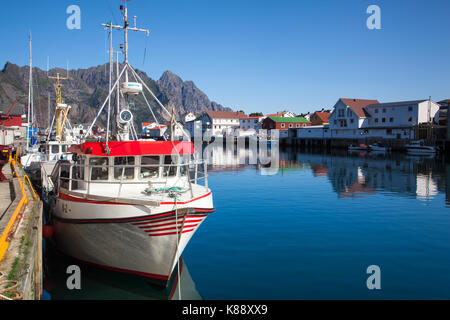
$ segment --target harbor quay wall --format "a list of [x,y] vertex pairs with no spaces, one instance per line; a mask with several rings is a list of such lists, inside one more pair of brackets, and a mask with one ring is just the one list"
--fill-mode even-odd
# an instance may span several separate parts
[[[35,199],[32,191],[26,182],[20,168],[17,173],[12,179],[11,198],[14,199],[0,221],[3,226],[0,236],[2,236],[0,245],[7,248],[0,262],[0,271],[1,275],[0,280],[0,300],[4,299],[23,300],[38,300],[42,298],[43,289],[42,244],[42,228],[43,206],[42,202],[39,198]],[[27,199],[27,203],[22,202],[24,197]],[[11,164],[11,169],[13,172],[13,167]],[[8,230],[8,226],[13,226],[9,229]]]

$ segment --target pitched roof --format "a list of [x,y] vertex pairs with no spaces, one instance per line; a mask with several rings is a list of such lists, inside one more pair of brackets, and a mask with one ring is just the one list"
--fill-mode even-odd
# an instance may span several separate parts
[[365,118],[368,116],[365,111],[364,107],[370,104],[377,104],[380,102],[377,100],[355,99],[354,99],[340,98],[340,102],[341,101],[346,105],[351,108],[354,113],[359,117],[361,118]]
[[223,111],[216,111],[206,110],[208,111],[203,111],[211,117],[209,118],[215,119],[219,118],[220,119],[239,119],[247,116],[243,112]]
[[319,117],[320,120],[325,122],[328,121],[329,115],[330,117],[330,112],[326,112],[318,111],[314,113],[315,115]]
[[240,118],[241,120],[250,119],[258,119],[263,117],[265,116],[247,116],[249,117],[244,117]]
[[270,116],[272,117],[267,117],[269,118],[275,122],[281,123],[285,122],[300,123],[311,123],[306,118],[302,117],[274,117]]
[[370,104],[365,107],[371,106],[374,107],[393,107],[400,106],[411,105],[421,103],[425,101],[428,101],[428,99],[422,99],[422,100],[404,101],[397,102],[379,103]]

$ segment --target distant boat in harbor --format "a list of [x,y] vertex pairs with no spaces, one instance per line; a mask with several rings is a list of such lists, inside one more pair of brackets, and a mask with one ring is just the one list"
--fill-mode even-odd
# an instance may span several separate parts
[[435,154],[437,151],[435,147],[433,146],[429,146],[425,145],[423,140],[416,140],[418,141],[413,141],[406,145],[405,144],[406,149],[409,154],[420,155],[426,155]]
[[381,142],[379,142],[374,144],[373,144],[369,146],[369,150],[371,151],[378,152],[388,152],[392,149]]
[[369,147],[367,145],[363,144],[355,145],[351,144],[348,148],[349,151],[365,151],[369,150]]

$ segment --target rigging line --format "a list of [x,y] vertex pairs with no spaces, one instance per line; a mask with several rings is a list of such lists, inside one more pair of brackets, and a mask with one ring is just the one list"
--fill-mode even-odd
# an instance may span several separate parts
[[143,61],[143,65],[145,65],[146,54],[147,50],[148,38],[149,38],[147,35],[146,39],[144,52]]
[[[142,94],[147,105],[158,127],[160,127],[160,126],[159,122],[154,113],[145,95],[145,91],[142,91]],[[137,78],[136,79],[136,75],[132,72],[132,74],[137,83],[138,82],[139,82]],[[168,141],[164,134],[163,136],[164,140]]]
[[115,89],[118,84],[119,81],[125,70],[126,70],[128,66],[129,65],[125,64],[118,78],[115,82],[108,94],[108,96],[106,100],[104,101],[102,106],[96,116],[94,120],[89,127],[84,138],[85,140],[87,137],[90,133],[94,125],[104,108],[110,96]]
[[[176,227],[177,233],[177,238],[176,251],[175,256],[178,261],[177,262],[177,267],[178,285],[178,295],[180,302],[181,300],[181,288],[180,269],[180,257],[178,257],[179,245],[180,238],[178,224],[178,213],[177,198],[175,195],[174,205],[175,203],[175,209],[176,223],[177,229]],[[184,225],[185,217],[182,225],[181,228],[182,229]]]
[[[162,109],[170,116],[171,116],[171,114],[164,106],[159,100],[156,96],[148,87],[143,81],[132,67],[128,64],[128,66],[138,79],[152,96]],[[191,141],[191,139],[182,126],[176,121],[175,123],[178,128],[182,130],[181,131],[186,138],[187,136],[188,141]]]
[[108,1],[109,0],[105,0],[106,3],[110,12],[112,15],[112,17],[115,25],[116,24],[117,26],[117,22],[116,17],[113,10],[112,10],[110,5]]

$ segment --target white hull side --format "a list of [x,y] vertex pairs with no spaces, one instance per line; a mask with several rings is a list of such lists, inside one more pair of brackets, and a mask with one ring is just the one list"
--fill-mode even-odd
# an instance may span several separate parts
[[[209,196],[188,204],[190,208],[194,208],[191,213],[178,214],[178,218],[175,218],[174,205],[168,205],[152,208],[146,206],[90,203],[58,199],[55,208],[54,216],[55,220],[55,237],[58,248],[64,253],[79,260],[101,267],[121,272],[136,274],[155,279],[159,282],[167,281],[170,277],[178,259],[192,236],[212,209],[212,195]],[[177,231],[181,237],[177,247]],[[179,228],[175,228],[177,221]],[[177,207],[182,210],[182,205]],[[205,207],[208,203],[210,207]]]

